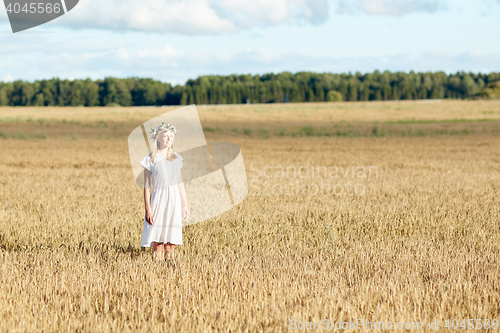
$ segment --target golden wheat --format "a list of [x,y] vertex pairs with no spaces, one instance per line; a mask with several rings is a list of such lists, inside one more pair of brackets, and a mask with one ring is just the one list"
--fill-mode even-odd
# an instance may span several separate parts
[[[0,130],[8,138],[0,140],[0,331],[91,332],[269,332],[291,331],[291,321],[316,322],[327,319],[337,322],[364,319],[374,322],[425,322],[439,320],[441,332],[445,319],[500,319],[499,263],[500,231],[500,133],[493,131],[463,135],[427,135],[419,137],[271,136],[267,139],[243,134],[240,126],[250,126],[254,131],[286,120],[288,125],[298,126],[309,118],[324,124],[348,109],[345,117],[355,128],[402,119],[500,118],[500,102],[445,102],[437,103],[395,102],[282,105],[283,109],[298,111],[289,117],[276,105],[202,107],[210,110],[204,125],[221,127],[222,131],[206,132],[207,140],[230,141],[241,146],[248,176],[249,196],[235,208],[215,218],[184,228],[184,245],[177,247],[177,267],[151,261],[150,253],[141,251],[140,244],[144,212],[141,189],[134,184],[129,162],[126,135],[140,123],[167,110],[151,108],[50,108],[0,108]],[[362,184],[364,194],[286,194],[284,188],[313,187],[322,181],[331,185]],[[276,173],[281,169],[312,165],[339,168],[339,177],[318,173],[304,177]],[[365,178],[347,168],[376,166],[377,173]],[[398,115],[397,105],[410,105],[404,115]],[[38,130],[46,135],[46,139],[29,136]],[[225,130],[239,125],[238,133]],[[302,109],[310,114],[304,119]]]

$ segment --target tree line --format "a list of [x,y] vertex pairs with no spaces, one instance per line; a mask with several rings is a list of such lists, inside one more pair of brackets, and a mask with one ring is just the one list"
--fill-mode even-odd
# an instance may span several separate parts
[[286,72],[275,74],[253,75],[201,76],[196,79],[190,79],[183,85],[173,85],[148,78],[118,78],[108,77],[102,80],[62,80],[57,78],[30,82],[20,80],[12,82],[0,82],[0,106],[135,106],[213,104],[268,103],[337,101],[403,100],[456,98],[463,99],[481,96],[481,92],[500,80],[500,73],[480,74],[460,72],[448,75],[443,72],[407,73],[401,72],[375,71],[371,73],[340,74],[303,72],[294,73]]

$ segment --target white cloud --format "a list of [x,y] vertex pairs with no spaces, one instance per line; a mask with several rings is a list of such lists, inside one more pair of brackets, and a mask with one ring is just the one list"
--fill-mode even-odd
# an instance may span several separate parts
[[13,82],[14,79],[13,78],[10,73],[8,73],[4,76],[3,81],[4,82]]
[[360,12],[372,15],[379,15],[400,16],[411,13],[417,12],[434,13],[447,8],[443,0],[339,0],[337,4],[337,8],[336,12],[339,14],[352,14]]
[[[182,47],[165,43],[150,46],[146,43],[139,46],[134,43],[125,44],[119,41],[91,41],[79,39],[69,43],[63,43],[59,40],[46,39],[44,43],[29,43],[39,40],[39,35],[27,35],[22,39],[16,39],[11,46],[19,46],[22,50],[16,54],[11,48],[9,52],[0,52],[0,62],[10,65],[0,70],[0,80],[7,81],[19,79],[32,81],[36,79],[65,78],[84,78],[101,79],[107,76],[122,77],[148,77],[176,84],[184,84],[187,79],[205,75],[251,74],[287,71],[306,71],[342,73],[360,71],[361,73],[372,72],[377,69],[381,71],[444,71],[449,74],[459,71],[486,72],[500,71],[500,53],[460,52],[448,53],[444,52],[438,53],[412,52],[379,56],[354,56],[344,57],[304,55],[301,50],[286,53],[279,48],[248,47],[234,50],[220,49],[200,49],[196,51],[188,51]],[[22,46],[27,43],[31,45],[30,52],[26,52]],[[10,38],[0,36],[0,44]]]
[[274,52],[268,49],[262,48],[254,50],[250,48],[248,48],[246,54],[243,56],[253,61],[263,63],[273,63],[278,62],[282,59],[282,55],[276,52]]
[[79,3],[77,7],[66,15],[58,19],[55,24],[77,29],[82,28],[114,30],[121,31],[170,32],[189,35],[205,35],[235,32],[258,26],[264,26],[288,23],[294,24],[304,22],[319,24],[325,22],[328,14],[328,0],[179,0],[106,0],[84,0]]
[[[184,52],[176,50],[169,45],[142,49],[125,49],[121,47],[111,50],[107,56],[102,55],[102,60],[94,59],[93,62],[109,62],[109,65],[114,64],[112,67],[120,68],[125,71],[138,69],[139,70],[154,71],[155,69],[161,71],[170,71],[176,69],[202,69],[205,71],[213,66],[217,67],[226,65],[230,67],[240,63],[257,64],[276,64],[283,59],[283,55],[265,48],[248,48],[244,51],[233,53],[221,50],[212,52],[201,51],[191,52]],[[80,66],[79,62],[85,62],[85,57],[76,55],[72,60],[78,62],[73,65]]]

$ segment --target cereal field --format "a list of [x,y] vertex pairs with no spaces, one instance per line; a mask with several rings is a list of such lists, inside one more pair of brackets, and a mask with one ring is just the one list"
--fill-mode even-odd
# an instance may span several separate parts
[[[130,131],[148,119],[176,108],[0,108],[0,332],[271,332],[312,330],[293,329],[293,323],[366,321],[373,322],[410,323],[415,326],[405,331],[422,331],[417,324],[438,321],[441,332],[447,319],[500,320],[500,101],[400,101],[254,105],[197,106],[207,141],[235,142],[242,148],[250,194],[237,207],[215,218],[183,228],[184,245],[176,247],[176,267],[152,261],[149,251],[142,251],[140,244],[144,214],[142,190],[135,185],[128,155],[127,138]],[[279,173],[283,169],[298,170],[302,165],[315,174]],[[345,331],[371,331],[367,325]]]

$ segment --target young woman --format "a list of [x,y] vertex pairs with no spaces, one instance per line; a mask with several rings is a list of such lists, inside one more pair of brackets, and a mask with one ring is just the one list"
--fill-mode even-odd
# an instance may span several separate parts
[[182,245],[182,223],[188,219],[189,213],[185,190],[182,180],[181,171],[183,164],[181,155],[173,151],[173,144],[176,132],[175,126],[164,122],[159,126],[151,130],[153,142],[152,153],[144,158],[140,163],[144,168],[144,192],[145,214],[141,246],[146,247],[152,247],[152,253],[153,259],[162,260],[162,248],[164,247],[164,260],[174,259],[174,245]]

